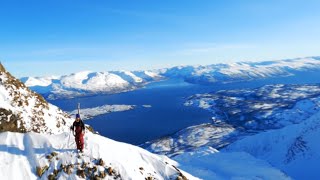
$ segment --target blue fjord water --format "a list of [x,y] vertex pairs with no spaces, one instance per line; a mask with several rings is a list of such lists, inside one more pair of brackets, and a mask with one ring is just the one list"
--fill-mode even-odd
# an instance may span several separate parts
[[[149,84],[144,88],[129,92],[109,95],[101,95],[86,97],[49,101],[53,104],[66,111],[70,111],[76,109],[77,103],[81,103],[81,108],[90,108],[100,106],[107,104],[115,104],[138,105],[135,109],[130,111],[118,112],[97,116],[92,119],[86,121],[85,123],[90,125],[102,135],[112,139],[137,145],[141,144],[145,142],[165,136],[187,127],[204,123],[211,122],[211,114],[207,111],[202,109],[191,107],[187,107],[183,105],[187,97],[199,93],[207,93],[220,90],[226,90],[242,88],[254,88],[269,84],[276,84],[280,83],[285,84],[319,83],[320,72],[311,72],[309,73],[304,73],[294,76],[266,79],[236,83],[221,84],[217,84],[209,86],[191,84],[177,79],[162,81]],[[142,105],[151,105],[151,108],[142,107]]]
[[[100,95],[94,96],[60,100],[49,101],[64,110],[69,111],[76,109],[77,102],[81,103],[81,108],[90,108],[100,106],[107,104],[117,104],[136,105],[135,109],[128,111],[111,113],[98,116],[86,121],[85,123],[90,125],[102,135],[112,139],[137,145],[163,136],[171,134],[177,131],[190,126],[210,122],[210,113],[202,109],[184,106],[185,98],[195,93],[208,92],[212,89],[208,86],[195,85],[184,82],[180,80],[173,80],[169,81],[163,81],[149,84],[144,88],[129,92],[109,95]],[[142,105],[151,105],[150,109],[142,106]]]

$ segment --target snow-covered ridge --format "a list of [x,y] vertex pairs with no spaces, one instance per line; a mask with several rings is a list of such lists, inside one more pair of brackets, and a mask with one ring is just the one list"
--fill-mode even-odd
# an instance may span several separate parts
[[42,133],[54,133],[54,134],[63,132],[69,128],[72,120],[68,116],[67,114],[62,111],[57,107],[50,104],[46,102],[42,96],[32,91],[21,82],[4,69],[4,68],[0,63],[0,131],[28,132],[31,131]]
[[2,179],[49,179],[49,177],[53,179],[111,179],[123,180],[136,179],[154,179],[165,180],[182,178],[186,178],[190,180],[198,179],[177,168],[178,164],[174,161],[166,157],[153,154],[136,146],[131,145],[114,141],[104,137],[87,132],[85,136],[85,146],[84,155],[78,155],[75,150],[75,143],[71,134],[65,133],[54,135],[49,135],[33,133],[18,133],[4,132],[0,134],[0,174]]
[[[118,112],[131,110],[135,108],[135,105],[105,105],[101,106],[92,108],[87,108],[81,109],[81,116],[82,120],[87,120],[99,115],[105,114],[113,112]],[[70,115],[75,116],[78,112],[78,110],[77,109],[70,112],[69,113]]]

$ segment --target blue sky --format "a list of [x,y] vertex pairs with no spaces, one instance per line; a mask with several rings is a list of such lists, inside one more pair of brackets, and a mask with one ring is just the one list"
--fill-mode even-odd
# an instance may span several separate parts
[[0,5],[0,60],[10,72],[19,77],[26,76],[58,75],[85,70],[101,71],[116,70],[128,70],[151,69],[178,65],[211,64],[224,62],[247,61],[255,61],[312,56],[320,56],[320,1],[284,0],[126,0],[89,0],[50,0],[29,1],[1,0]]

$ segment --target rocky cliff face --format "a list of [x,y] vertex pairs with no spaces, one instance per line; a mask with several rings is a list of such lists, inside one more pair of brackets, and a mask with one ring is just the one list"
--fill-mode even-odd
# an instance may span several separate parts
[[27,87],[19,80],[6,71],[6,70],[0,62],[0,131],[23,132],[27,132],[31,131],[41,133],[45,133],[52,134],[59,133],[64,131],[68,128],[72,121],[68,115],[55,106],[50,104],[40,95],[32,91]]

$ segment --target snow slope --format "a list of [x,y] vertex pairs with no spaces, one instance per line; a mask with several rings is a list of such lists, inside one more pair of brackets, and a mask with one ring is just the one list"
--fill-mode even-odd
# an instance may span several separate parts
[[265,160],[275,167],[279,168],[295,179],[319,179],[320,175],[319,167],[320,165],[320,145],[319,141],[320,133],[320,111],[308,119],[298,124],[291,125],[277,130],[272,130],[242,139],[232,144],[225,149],[226,152],[242,151],[248,153],[257,158]]
[[69,128],[72,121],[67,114],[62,111],[57,107],[50,104],[46,102],[42,96],[32,91],[17,79],[13,77],[10,73],[6,71],[0,63],[0,131],[28,132],[31,131],[45,133],[59,133],[63,132]]
[[37,171],[37,167],[42,168],[47,167],[40,179],[46,179],[50,176],[54,176],[58,179],[82,179],[81,176],[89,179],[95,176],[105,177],[103,179],[122,179],[126,180],[133,179],[144,179],[149,177],[153,179],[176,179],[183,176],[191,180],[196,178],[183,171],[176,168],[177,163],[164,156],[152,154],[147,151],[135,146],[114,141],[104,137],[90,133],[86,133],[85,140],[85,150],[84,155],[78,156],[74,149],[75,147],[73,136],[69,143],[69,134],[65,133],[54,135],[49,135],[33,133],[20,133],[4,132],[0,134],[0,173],[1,179],[38,179]]
[[213,148],[209,147],[203,147],[191,152],[187,152],[177,156],[173,158],[182,164],[178,166],[186,170],[196,176],[203,179],[208,180],[227,180],[232,179],[247,180],[251,179],[280,180],[287,180],[292,179],[279,170],[273,167],[268,163],[262,160],[257,159],[247,153],[243,152],[220,152]]

